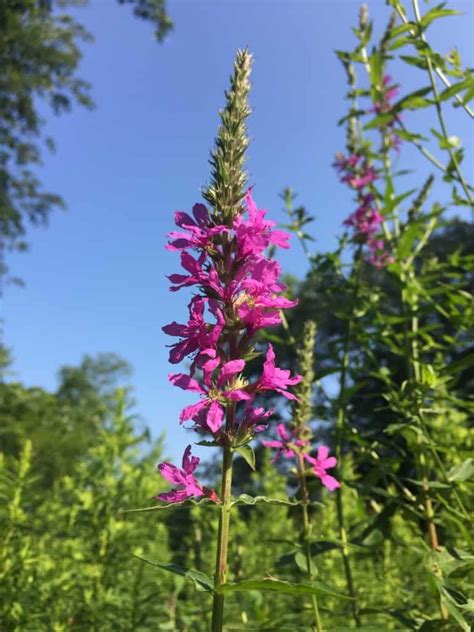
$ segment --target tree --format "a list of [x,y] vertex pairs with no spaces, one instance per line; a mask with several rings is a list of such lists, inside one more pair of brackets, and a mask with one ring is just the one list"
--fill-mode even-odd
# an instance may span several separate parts
[[[54,149],[54,141],[44,133],[45,120],[40,115],[38,106],[40,102],[46,103],[54,114],[68,112],[75,103],[90,108],[93,104],[88,83],[76,76],[81,57],[80,44],[93,38],[70,14],[56,12],[52,0],[4,0],[0,6],[0,276],[6,274],[5,250],[24,250],[28,247],[25,238],[28,226],[46,224],[52,211],[66,206],[61,196],[44,190],[36,172],[41,163],[41,153],[43,146]],[[119,0],[120,4],[132,4],[134,15],[154,23],[156,39],[161,42],[173,25],[166,12],[165,0]],[[60,8],[67,6],[67,2],[57,2]]]
[[[130,366],[117,355],[104,353],[95,358],[86,355],[78,367],[65,366],[59,370],[60,384],[56,394],[37,387],[28,388],[19,383],[0,383],[0,416],[2,423],[0,434],[0,452],[18,458],[26,440],[30,440],[33,448],[33,466],[38,475],[37,484],[48,489],[59,477],[69,474],[90,448],[96,444],[99,434],[112,417],[115,405],[115,389],[130,373]],[[125,398],[128,389],[123,388]],[[127,408],[131,402],[127,399]]]

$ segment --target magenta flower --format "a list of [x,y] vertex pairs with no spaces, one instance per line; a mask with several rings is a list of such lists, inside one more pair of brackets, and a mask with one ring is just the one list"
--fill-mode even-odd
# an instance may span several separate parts
[[362,203],[344,222],[345,225],[353,227],[357,241],[363,242],[373,238],[379,231],[383,220],[382,216],[373,205],[374,198],[371,193],[362,196]]
[[[174,364],[180,362],[187,356],[193,353],[197,350],[215,347],[225,325],[225,320],[222,311],[218,306],[215,301],[209,301],[205,298],[194,296],[189,305],[189,320],[186,325],[173,322],[161,329],[168,335],[182,337],[181,341],[171,346],[169,361]],[[205,304],[209,304],[210,312],[216,317],[216,323],[213,325],[206,323],[204,319]]]
[[385,74],[382,79],[382,88],[379,97],[375,100],[371,111],[377,114],[389,114],[393,112],[392,118],[386,123],[385,127],[387,133],[385,135],[391,148],[398,152],[402,142],[399,136],[393,132],[394,125],[401,120],[402,115],[398,112],[393,111],[394,106],[393,99],[399,94],[399,87],[396,85],[391,83],[392,79],[389,74]]
[[239,427],[243,433],[247,432],[256,433],[266,430],[268,426],[269,418],[273,415],[274,411],[273,409],[266,410],[262,407],[253,408],[252,399],[244,403],[243,417],[239,424]]
[[184,212],[178,211],[175,214],[175,224],[183,229],[187,232],[171,232],[168,236],[173,239],[166,247],[169,250],[180,250],[190,248],[209,250],[214,250],[213,239],[217,236],[228,232],[228,227],[221,225],[210,226],[209,212],[203,204],[195,204],[192,210],[194,219]]
[[237,298],[235,302],[237,314],[242,322],[249,327],[250,334],[262,328],[281,324],[281,317],[280,310],[296,306],[297,302],[280,295],[287,287],[277,281],[282,271],[277,261],[270,261],[263,259],[254,265],[250,278],[243,280],[239,287],[244,290]]
[[337,152],[333,166],[339,173],[343,173],[347,171],[351,171],[355,168],[357,164],[363,157],[359,154],[352,154],[347,158],[342,152]]
[[378,178],[378,175],[374,169],[370,167],[365,162],[362,172],[359,174],[355,174],[353,175],[349,174],[343,177],[340,181],[346,182],[350,186],[355,189],[359,190],[367,186],[373,182]]
[[372,110],[373,111],[379,114],[388,113],[392,110],[393,106],[392,100],[398,95],[399,91],[399,87],[395,84],[391,84],[392,79],[390,75],[385,74],[382,79],[382,90],[380,96],[374,103]]
[[235,376],[243,370],[246,363],[242,360],[229,361],[222,366],[215,384],[211,379],[211,375],[220,363],[219,358],[212,358],[203,365],[204,379],[204,386],[188,375],[182,373],[176,374],[170,374],[169,378],[172,384],[186,390],[199,393],[203,397],[200,401],[184,408],[181,413],[180,418],[181,422],[192,420],[200,427],[213,433],[218,432],[223,424],[225,406],[230,401],[250,400],[252,396],[242,389],[235,387],[229,383]]
[[278,434],[281,440],[276,440],[262,441],[262,443],[265,447],[278,450],[277,452],[272,460],[273,463],[281,457],[288,459],[294,458],[296,456],[295,447],[301,448],[307,446],[308,442],[297,438],[294,431],[289,432],[283,423],[279,423],[276,428]]
[[366,259],[367,263],[379,268],[384,267],[394,259],[386,251],[385,243],[379,235],[384,218],[376,208],[374,195],[368,187],[378,178],[378,174],[360,154],[353,154],[348,157],[339,152],[333,165],[340,174],[340,180],[357,191],[357,198],[359,202],[359,207],[342,222],[353,229],[353,239],[355,243],[368,244],[370,255]]
[[289,248],[289,235],[282,231],[275,231],[271,229],[276,223],[265,219],[266,211],[262,209],[257,209],[251,193],[253,188],[249,188],[246,195],[246,202],[248,214],[248,218],[246,221],[242,216],[238,216],[235,220],[233,226],[235,233],[239,257],[242,259],[249,256],[257,256],[262,255],[265,249],[271,244],[284,248]]
[[272,390],[278,392],[288,399],[292,400],[296,400],[296,396],[287,390],[287,386],[293,386],[299,383],[302,379],[300,375],[290,378],[290,370],[281,369],[275,366],[275,354],[272,345],[269,344],[263,368],[263,372],[256,384],[256,391]]
[[188,253],[184,251],[181,254],[181,265],[185,271],[191,273],[187,275],[177,274],[173,274],[168,277],[173,285],[170,289],[172,291],[176,291],[182,288],[200,283],[204,283],[209,277],[203,269],[203,264],[205,263],[207,256],[205,252],[201,253],[200,257],[196,260]]
[[305,460],[309,462],[313,466],[313,470],[316,476],[320,479],[322,483],[328,490],[333,491],[340,487],[340,483],[331,475],[327,474],[326,470],[334,468],[337,464],[336,457],[329,457],[329,448],[325,446],[320,446],[317,452],[317,456],[313,457],[308,454],[304,455]]
[[173,503],[182,502],[188,498],[195,497],[201,497],[205,495],[205,490],[193,475],[194,472],[200,461],[198,457],[191,457],[191,447],[189,444],[183,453],[182,465],[181,469],[170,463],[165,462],[158,465],[158,469],[163,478],[178,487],[168,492],[158,494],[157,498],[166,502]]
[[370,254],[366,261],[370,264],[379,269],[385,268],[388,264],[394,263],[395,259],[386,249],[385,244],[383,240],[374,238],[368,241],[369,251],[370,249]]

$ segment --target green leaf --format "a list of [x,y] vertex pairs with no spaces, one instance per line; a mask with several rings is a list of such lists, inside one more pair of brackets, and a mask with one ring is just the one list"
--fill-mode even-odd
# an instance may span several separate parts
[[461,145],[461,141],[459,137],[455,136],[451,136],[446,138],[435,129],[431,128],[432,133],[438,140],[440,149],[444,149],[446,150],[459,148]]
[[448,479],[451,481],[464,481],[469,480],[473,478],[474,472],[474,458],[468,458],[462,463],[453,467],[448,473]]
[[407,131],[409,130],[401,129],[394,129],[393,132],[399,137],[403,140],[412,141],[427,141],[428,139],[424,136],[420,134],[411,132]]
[[451,488],[451,485],[437,481],[427,481],[417,480],[409,478],[404,479],[418,486],[423,487],[426,485],[431,489],[447,489]]
[[253,497],[247,494],[242,494],[238,497],[232,501],[231,506],[240,505],[252,505],[261,504],[289,506],[296,506],[300,505],[300,502],[281,499],[270,498],[265,496],[259,496]]
[[439,101],[444,101],[449,99],[464,90],[473,89],[474,87],[473,83],[474,83],[472,79],[468,79],[461,81],[452,85],[444,90],[439,96]]
[[222,447],[221,444],[220,444],[215,441],[202,440],[202,441],[197,442],[195,445],[206,447]]
[[388,200],[385,200],[384,214],[386,215],[401,204],[404,200],[412,195],[418,189],[410,189],[404,193],[394,197],[388,196]]
[[418,57],[401,55],[400,58],[408,64],[419,68],[425,70],[428,68],[427,61]]
[[435,7],[429,11],[421,18],[420,23],[425,30],[434,20],[444,17],[459,15],[461,14],[458,11],[450,9],[445,9],[444,4],[440,4]]
[[431,105],[432,102],[428,100],[423,98],[423,97],[432,92],[432,88],[429,86],[417,90],[407,95],[401,99],[395,104],[393,108],[395,111],[406,110],[412,110],[417,109]]
[[120,513],[126,514],[131,513],[136,513],[157,511],[181,508],[190,508],[202,505],[220,506],[209,498],[205,497],[202,497],[197,500],[195,499],[188,499],[182,502],[176,503],[165,503],[152,506],[148,507],[132,509],[122,510]]
[[[363,625],[356,628],[357,632],[387,632],[387,625],[372,625]],[[331,627],[329,632],[348,632],[349,630],[346,625],[342,627],[336,626],[338,627]]]
[[394,115],[389,113],[390,114],[382,114],[378,115],[365,124],[364,127],[365,130],[375,129],[377,128],[384,127],[389,124],[393,121]]
[[433,619],[425,622],[423,624],[418,630],[421,632],[442,632],[444,631],[449,632],[453,630],[453,626],[449,621],[438,619]]
[[405,626],[402,630],[418,630],[418,624],[415,619],[409,618],[404,610],[393,608],[383,607],[385,608],[362,608],[360,611],[361,615],[369,614],[378,614],[380,613],[389,616],[403,624]]
[[214,590],[214,583],[212,579],[205,574],[199,571],[193,569],[189,569],[175,564],[165,563],[155,561],[135,555],[133,557],[153,566],[184,577],[193,582],[197,590],[211,592]]
[[244,446],[236,447],[234,450],[243,457],[252,470],[255,471],[255,454],[253,449],[249,444]]
[[236,592],[243,592],[255,590],[284,593],[285,594],[314,594],[329,595],[343,599],[351,599],[350,597],[337,592],[327,587],[321,582],[292,583],[292,582],[280,580],[272,578],[263,578],[265,579],[245,580],[234,583],[227,583],[215,588],[215,592],[221,593]]
[[[468,89],[464,96],[462,98],[462,104],[465,105],[467,104],[474,99],[474,87],[473,87],[469,89]],[[455,106],[459,108],[460,103],[456,103]]]
[[393,39],[405,33],[410,32],[416,27],[415,23],[411,22],[409,22],[397,26],[390,30],[390,38]]
[[311,572],[311,567],[309,570],[308,567],[308,561],[306,556],[302,551],[298,551],[294,556],[294,561],[299,570],[303,573],[307,574]]
[[370,56],[368,60],[369,64],[369,69],[371,84],[377,86],[382,83],[383,67],[383,58],[379,50],[374,50]]
[[388,48],[390,50],[396,50],[405,46],[412,43],[413,41],[412,37],[410,36],[404,36],[392,41],[389,45]]
[[474,366],[474,353],[470,353],[465,356],[453,362],[446,367],[445,371],[450,374],[454,374]]
[[422,231],[423,226],[419,223],[414,220],[407,225],[402,234],[399,241],[397,249],[398,256],[400,260],[403,259],[409,255],[411,251],[415,241]]

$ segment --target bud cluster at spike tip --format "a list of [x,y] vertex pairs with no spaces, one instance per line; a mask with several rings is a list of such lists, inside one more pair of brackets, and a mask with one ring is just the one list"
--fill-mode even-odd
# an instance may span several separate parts
[[[171,345],[169,361],[173,364],[190,359],[189,373],[170,373],[169,378],[173,385],[198,395],[198,401],[185,407],[180,414],[180,423],[192,422],[192,428],[201,435],[207,435],[219,445],[242,445],[251,440],[255,433],[265,429],[273,412],[255,404],[256,396],[266,391],[274,391],[293,401],[296,396],[288,389],[301,381],[301,376],[291,376],[289,371],[276,366],[273,346],[268,345],[261,375],[251,383],[244,375],[247,362],[255,356],[255,333],[260,329],[281,324],[281,310],[295,306],[298,302],[284,297],[285,285],[280,282],[281,268],[277,262],[264,256],[268,246],[289,248],[289,234],[274,229],[275,223],[267,219],[265,210],[257,208],[250,188],[245,195],[246,212],[235,217],[230,224],[220,224],[203,204],[195,204],[191,215],[179,211],[175,213],[175,223],[182,230],[169,233],[168,250],[179,252],[183,272],[169,275],[172,292],[188,287],[193,288],[194,294],[189,304],[189,317],[186,323],[173,322],[162,328],[165,333],[179,339]],[[182,489],[158,497],[169,502],[178,502],[185,497],[205,495],[183,459],[183,469],[177,477],[167,463],[158,466],[164,477],[171,482],[181,481]]]

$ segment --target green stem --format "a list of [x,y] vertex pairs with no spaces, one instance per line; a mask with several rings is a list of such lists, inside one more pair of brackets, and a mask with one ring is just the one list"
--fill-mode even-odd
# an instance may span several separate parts
[[[474,113],[458,94],[453,96],[460,105],[469,115],[472,118],[474,118]],[[435,66],[434,71],[438,76],[447,88],[451,88],[451,84],[443,72],[439,67]],[[405,15],[403,7],[398,3],[394,6],[403,23],[406,24],[410,24],[410,23],[406,15]],[[410,29],[410,33],[416,37],[417,31],[415,25]]]
[[[400,279],[402,285],[401,298],[405,347],[405,355],[407,364],[408,378],[416,384],[420,381],[421,376],[419,355],[418,332],[419,325],[418,314],[418,306],[412,297],[411,301],[407,300],[407,285],[413,274],[408,273],[409,279],[404,269],[401,274]],[[422,493],[428,538],[431,548],[434,552],[439,549],[439,539],[436,526],[433,505],[430,490],[426,452],[424,446],[418,437],[418,454],[416,458],[416,463],[419,478],[422,482]],[[446,620],[449,616],[448,611],[440,595],[439,604],[441,619]],[[423,424],[420,411],[418,410],[416,416],[420,429],[423,430]],[[438,567],[434,572],[441,577],[441,571]],[[407,323],[410,319],[410,332],[408,328]]]
[[[233,455],[231,447],[226,445],[223,449],[223,458],[221,492],[221,509],[219,518],[218,537],[218,543],[215,570],[215,586],[216,588],[225,583],[226,579],[230,518],[231,496],[232,472],[232,461]],[[221,632],[223,628],[224,610],[224,595],[219,593],[214,593],[213,602],[212,622],[211,627],[212,632]]]
[[[342,464],[342,443],[347,420],[346,413],[346,392],[349,362],[350,346],[353,330],[354,311],[359,291],[360,275],[360,264],[361,246],[354,257],[355,273],[355,280],[352,312],[348,322],[343,347],[343,353],[340,377],[340,385],[337,404],[336,433],[336,456],[338,464]],[[349,555],[347,531],[345,523],[343,491],[343,485],[336,490],[336,510],[340,539],[342,543],[341,552],[348,593],[351,598],[352,615],[357,627],[362,625]]]
[[[446,174],[446,167],[424,147],[422,143],[415,138],[409,140],[427,159],[441,171]],[[397,123],[400,129],[408,133],[408,130],[400,119]]]
[[[429,54],[426,58],[430,82],[432,87],[434,100],[440,126],[443,137],[446,142],[447,149],[452,163],[460,184],[471,207],[474,208],[474,201],[472,197],[468,186],[461,171],[454,151],[449,141],[449,137],[442,109],[437,86],[434,74],[433,64]],[[413,7],[417,24],[419,25],[421,21],[421,17],[418,4],[418,0],[412,0]],[[420,29],[420,37],[423,42],[428,43],[422,31]]]
[[[302,453],[298,453],[298,469],[301,495],[302,499],[303,531],[303,543],[305,551],[307,569],[309,581],[313,581],[314,577],[313,572],[313,566],[310,543],[311,527],[308,510],[309,496],[305,472],[304,458]],[[312,601],[314,620],[314,624],[313,628],[318,632],[323,632],[323,628],[316,594],[312,594]]]

